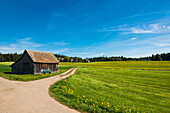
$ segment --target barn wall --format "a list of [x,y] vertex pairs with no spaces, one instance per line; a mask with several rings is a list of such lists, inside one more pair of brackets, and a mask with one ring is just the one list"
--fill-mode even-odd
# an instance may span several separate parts
[[34,67],[32,59],[30,57],[27,52],[26,52],[21,59],[22,60],[20,60],[15,64],[12,66],[12,73],[27,74],[34,74]]
[[34,66],[34,73],[37,74],[42,73],[42,70],[51,70],[52,74],[54,72],[58,72],[58,64],[50,63],[35,63]]

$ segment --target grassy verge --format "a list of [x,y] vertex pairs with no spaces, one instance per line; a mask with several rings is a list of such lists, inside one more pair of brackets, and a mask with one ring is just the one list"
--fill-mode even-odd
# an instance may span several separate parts
[[[154,62],[155,66],[152,62],[136,62],[137,64],[141,63],[142,66],[133,66],[133,64],[136,65],[135,62],[129,63],[131,62],[123,62],[123,63],[128,64],[132,64],[124,68],[123,64],[118,62],[101,62],[97,63],[69,63],[69,65],[82,66],[76,71],[75,75],[71,76],[64,80],[58,82],[51,86],[49,91],[51,96],[62,103],[72,108],[74,108],[80,111],[92,113],[93,112],[101,113],[104,112],[124,112],[128,113],[132,112],[136,113],[139,112],[143,112],[166,113],[170,111],[170,66],[170,62]],[[114,67],[120,67],[115,69]],[[135,68],[136,70],[131,70]]]
[[74,66],[66,65],[60,65],[59,67],[59,71],[58,73],[46,74],[8,74],[5,72],[10,72],[11,70],[12,69],[8,66],[12,64],[12,62],[0,62],[0,76],[4,78],[12,80],[25,81],[29,81],[36,80],[49,77],[59,74],[60,74],[68,70],[69,69],[70,69]]

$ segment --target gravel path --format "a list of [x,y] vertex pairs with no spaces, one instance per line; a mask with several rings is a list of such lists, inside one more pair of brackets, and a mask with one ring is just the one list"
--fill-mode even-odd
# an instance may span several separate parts
[[[47,78],[33,81],[28,82],[14,81],[8,80],[0,77],[0,113],[78,113],[78,111],[69,108],[59,103],[49,96],[48,92],[49,86],[57,81],[58,81],[67,77],[74,74],[77,68],[73,68],[75,69],[71,69],[66,72],[62,74]],[[66,76],[59,77],[62,75],[65,75],[66,73]],[[67,74],[67,73],[71,71],[73,71],[71,73]]]

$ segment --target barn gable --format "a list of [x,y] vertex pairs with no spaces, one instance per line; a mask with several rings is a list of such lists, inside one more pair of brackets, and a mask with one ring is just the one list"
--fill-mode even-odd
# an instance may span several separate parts
[[15,73],[30,74],[32,74],[34,73],[33,60],[32,59],[26,51],[24,51],[24,52],[20,59],[11,65],[10,67],[12,67],[12,71],[10,72]]

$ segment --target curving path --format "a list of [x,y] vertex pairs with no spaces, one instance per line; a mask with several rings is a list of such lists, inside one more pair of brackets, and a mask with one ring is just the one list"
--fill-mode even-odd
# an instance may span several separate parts
[[[48,91],[50,85],[56,82],[69,76],[74,74],[77,68],[73,68],[75,69],[71,69],[62,74],[47,78],[33,81],[28,82],[14,81],[8,80],[0,77],[0,113],[78,113],[78,111],[69,108],[59,103],[49,96]],[[64,75],[66,76],[61,77],[59,76]]]

